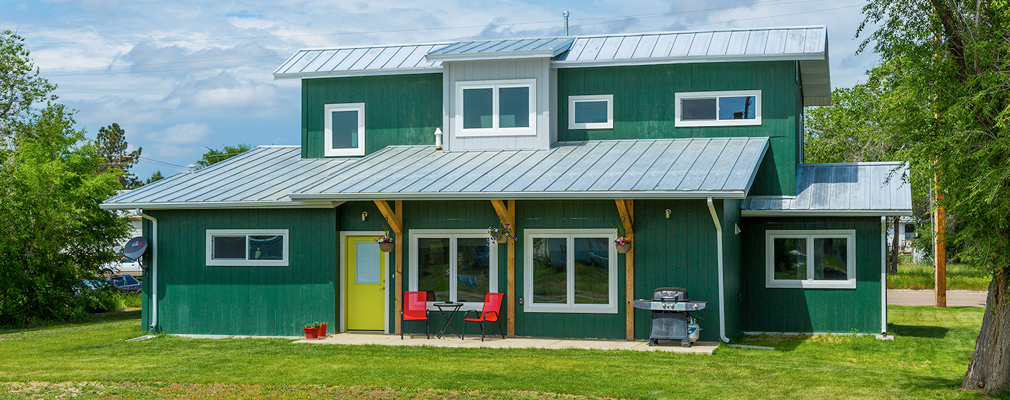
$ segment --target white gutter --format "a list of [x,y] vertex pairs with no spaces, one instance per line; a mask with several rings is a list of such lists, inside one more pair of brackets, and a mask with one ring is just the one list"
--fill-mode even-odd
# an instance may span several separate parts
[[[887,241],[886,234],[887,226],[886,217],[882,215],[881,220],[881,270],[881,335],[886,336],[887,332],[887,289],[886,282],[887,278],[886,245]],[[897,235],[897,231],[893,234]]]
[[715,209],[712,197],[707,197],[707,204],[716,228],[717,236],[717,263],[719,295],[719,309],[720,331],[720,338],[724,343],[731,341],[726,337],[725,328],[725,304],[723,264],[723,231]]
[[157,279],[158,251],[158,223],[157,219],[147,214],[144,214],[140,208],[137,208],[135,212],[139,216],[152,222],[152,238],[149,243],[152,249],[151,278],[151,300],[150,307],[151,311],[150,328],[153,332],[158,326],[158,283]]

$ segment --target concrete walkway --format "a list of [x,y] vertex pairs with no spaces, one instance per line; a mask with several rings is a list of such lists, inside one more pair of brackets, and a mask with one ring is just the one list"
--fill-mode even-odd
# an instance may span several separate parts
[[[892,305],[919,306],[931,306],[935,305],[935,295],[933,290],[913,290],[889,289],[887,292],[887,304]],[[946,294],[947,302],[947,306],[964,306],[985,307],[986,303],[987,291],[948,290]]]
[[333,334],[321,339],[309,340],[299,340],[294,343],[321,344],[359,345],[414,346],[448,347],[457,348],[529,348],[562,349],[623,350],[646,351],[657,351],[693,354],[712,354],[718,343],[712,342],[695,342],[691,348],[680,347],[679,341],[661,342],[660,346],[650,346],[644,341],[584,340],[532,338],[515,338],[487,337],[483,343],[479,337],[468,336],[464,341],[451,335],[438,339],[433,336],[429,340],[423,335],[406,336],[402,341],[399,336],[374,333],[360,333],[354,332]]

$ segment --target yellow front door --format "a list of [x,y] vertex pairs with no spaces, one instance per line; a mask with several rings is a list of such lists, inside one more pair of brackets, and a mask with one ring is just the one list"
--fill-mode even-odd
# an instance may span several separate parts
[[346,236],[345,241],[345,275],[344,279],[346,291],[346,330],[383,330],[385,315],[385,256],[379,249],[378,244],[374,242],[375,236]]

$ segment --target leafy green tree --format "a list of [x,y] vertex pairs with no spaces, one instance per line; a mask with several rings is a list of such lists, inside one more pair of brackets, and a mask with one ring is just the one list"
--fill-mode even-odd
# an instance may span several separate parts
[[143,183],[148,184],[155,182],[164,178],[160,170],[159,170],[155,172]]
[[128,144],[125,138],[125,130],[120,127],[117,122],[105,127],[100,128],[96,140],[96,145],[100,154],[105,160],[105,165],[102,170],[109,170],[120,171],[121,174],[119,180],[123,187],[129,189],[133,189],[144,185],[135,175],[129,173],[130,168],[139,161],[142,150],[142,148],[138,148],[131,152],[127,152]]
[[897,149],[894,141],[886,128],[888,118],[879,111],[882,92],[880,79],[873,79],[867,83],[858,84],[851,88],[837,88],[832,93],[832,105],[812,108],[804,114],[804,163],[872,162],[893,160]]
[[9,148],[13,146],[13,136],[17,123],[29,117],[34,104],[53,101],[57,98],[52,93],[56,87],[40,76],[39,71],[29,57],[29,51],[24,45],[22,37],[15,34],[9,30],[5,30],[0,33],[0,147]]
[[248,144],[241,144],[234,146],[224,145],[221,150],[207,148],[208,151],[202,155],[202,158],[195,163],[197,169],[201,169],[235,156],[236,156],[249,150],[253,147]]
[[937,203],[958,221],[959,230],[939,239],[964,246],[958,255],[991,272],[986,311],[962,388],[997,393],[1010,389],[1010,269],[1010,103],[1010,64],[1006,61],[1010,50],[1010,4],[1005,0],[982,0],[971,2],[944,0],[872,0],[864,8],[865,19],[860,32],[870,25],[879,27],[863,42],[863,47],[871,46],[883,62],[874,72],[891,82],[881,107],[894,118],[889,125],[903,147],[902,153],[921,174],[912,174],[913,189],[922,191],[935,188]]

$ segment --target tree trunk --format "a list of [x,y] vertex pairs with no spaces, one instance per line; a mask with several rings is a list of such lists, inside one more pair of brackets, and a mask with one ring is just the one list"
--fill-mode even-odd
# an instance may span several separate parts
[[988,288],[987,303],[979,336],[976,342],[976,347],[962,385],[962,389],[973,390],[982,390],[989,393],[995,394],[1007,389],[1010,382],[1010,302],[1007,296],[1009,272],[1004,268],[999,268]]
[[888,269],[890,275],[896,275],[898,271],[898,257],[900,253],[899,250],[899,229],[900,217],[895,216],[894,219],[893,236],[891,250],[891,254],[890,265]]

